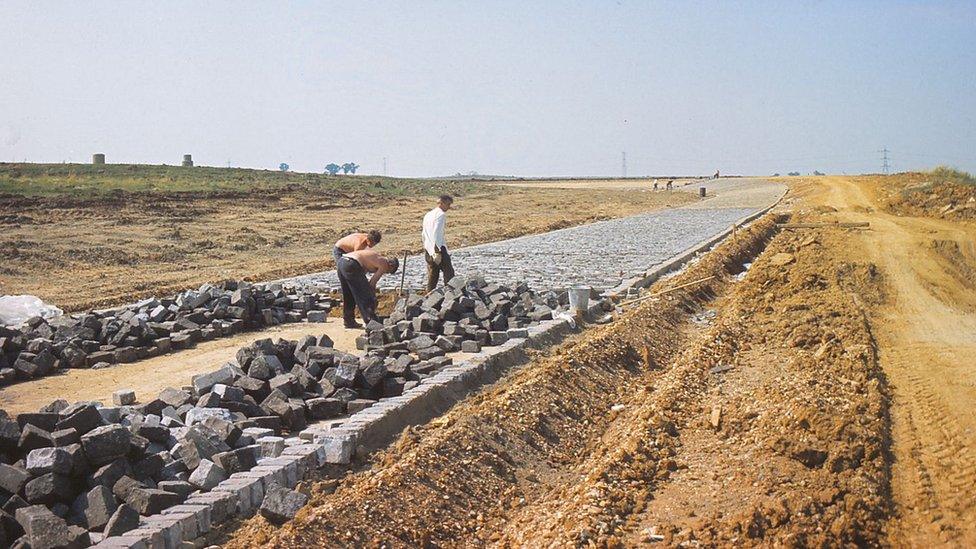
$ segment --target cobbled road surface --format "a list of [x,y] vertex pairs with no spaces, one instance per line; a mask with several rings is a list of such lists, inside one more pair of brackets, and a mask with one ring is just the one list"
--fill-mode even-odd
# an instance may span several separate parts
[[[457,275],[483,275],[489,282],[511,284],[525,281],[534,289],[567,288],[574,285],[586,285],[599,289],[615,287],[624,279],[633,277],[729,227],[732,223],[756,211],[752,209],[725,208],[709,210],[674,209],[584,225],[545,233],[468,247],[450,251]],[[411,256],[407,259],[406,288],[420,289],[425,284],[426,266],[423,256]],[[286,282],[334,287],[338,286],[335,270],[290,279]],[[397,288],[400,280],[399,274],[385,276],[380,282],[380,288]]]
[[[652,267],[721,232],[737,221],[771,204],[785,191],[785,187],[758,183],[754,180],[738,180],[730,183],[723,189],[713,183],[707,185],[709,194],[715,196],[692,206],[659,211],[469,247],[450,250],[450,216],[448,216],[447,237],[453,264],[458,275],[483,275],[489,282],[511,284],[526,281],[533,289],[562,289],[577,285],[583,285],[603,290],[617,286],[624,280],[640,275]],[[426,271],[423,255],[408,257],[405,288],[412,289],[424,288]],[[338,288],[335,270],[291,278],[280,281],[289,284]],[[401,280],[399,274],[383,277],[379,287],[386,289],[396,288]],[[747,207],[724,207],[737,204]]]

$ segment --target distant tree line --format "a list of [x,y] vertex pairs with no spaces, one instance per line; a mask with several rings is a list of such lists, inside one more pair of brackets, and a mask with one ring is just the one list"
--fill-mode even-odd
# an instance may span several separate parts
[[337,175],[340,170],[345,174],[355,174],[357,169],[361,166],[352,162],[348,162],[341,165],[341,166],[334,163],[331,163],[325,166],[325,172],[331,175]]
[[[349,162],[341,165],[331,163],[325,166],[325,172],[331,175],[337,175],[340,170],[345,174],[355,174],[360,167],[357,163]],[[288,163],[279,163],[279,170],[283,172],[289,171],[290,167]]]

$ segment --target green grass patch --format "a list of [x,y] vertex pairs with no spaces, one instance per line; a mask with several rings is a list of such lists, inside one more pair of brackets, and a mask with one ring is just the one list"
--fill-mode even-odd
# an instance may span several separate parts
[[0,193],[36,196],[96,197],[101,195],[121,192],[138,193],[217,192],[305,188],[340,192],[398,196],[450,194],[462,196],[496,187],[489,184],[469,181],[449,180],[408,179],[373,176],[353,176],[232,168],[120,164],[93,165],[85,164],[50,164],[0,163]]

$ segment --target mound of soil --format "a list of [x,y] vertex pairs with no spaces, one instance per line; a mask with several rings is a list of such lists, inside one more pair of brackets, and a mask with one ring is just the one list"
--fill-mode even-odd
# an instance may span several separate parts
[[924,216],[955,220],[976,220],[976,185],[939,180],[939,178],[927,173],[914,173],[912,174],[900,174],[885,182],[888,187],[884,201],[885,208],[892,213],[900,215]]

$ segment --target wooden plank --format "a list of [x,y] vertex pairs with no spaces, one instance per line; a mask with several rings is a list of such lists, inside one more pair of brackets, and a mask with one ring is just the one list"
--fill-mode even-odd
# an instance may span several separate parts
[[801,229],[824,228],[866,228],[870,226],[870,222],[815,222],[811,223],[787,223],[777,224],[777,227],[785,229]]

